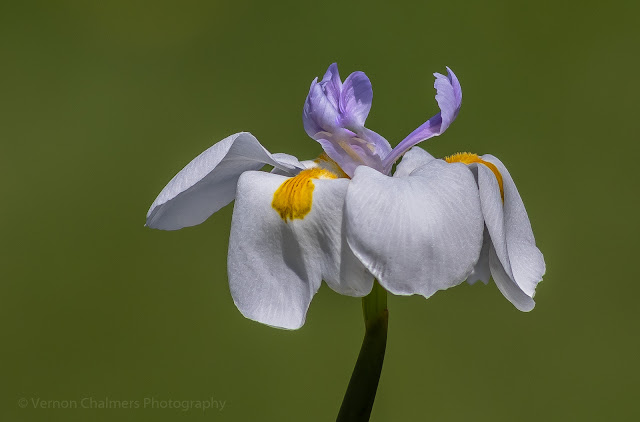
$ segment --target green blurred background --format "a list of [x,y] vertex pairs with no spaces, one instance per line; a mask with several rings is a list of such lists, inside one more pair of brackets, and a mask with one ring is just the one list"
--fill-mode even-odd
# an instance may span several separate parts
[[[295,332],[280,331],[244,319],[231,301],[226,278],[226,254],[232,205],[200,225],[174,233],[143,228],[147,208],[171,177],[200,152],[233,132],[250,131],[270,150],[312,159],[321,151],[304,133],[300,114],[310,81],[336,60],[344,76],[363,69],[372,81],[376,98],[367,125],[396,143],[437,110],[431,73],[450,65],[461,80],[465,100],[459,117],[446,134],[422,145],[437,157],[466,150],[496,155],[508,166],[524,199],[548,270],[538,290],[536,310],[520,314],[492,285],[463,285],[431,297],[390,297],[390,329],[387,356],[372,420],[485,421],[640,420],[638,345],[638,240],[637,113],[640,31],[638,2],[487,1],[483,2],[349,2],[80,1],[4,2],[0,5],[0,227],[1,421],[334,420],[364,335],[359,299],[338,296],[324,285],[312,303],[305,327]],[[34,400],[80,401],[85,399],[141,402],[138,409],[33,409]],[[226,403],[222,410],[143,408],[143,400],[212,400]]]

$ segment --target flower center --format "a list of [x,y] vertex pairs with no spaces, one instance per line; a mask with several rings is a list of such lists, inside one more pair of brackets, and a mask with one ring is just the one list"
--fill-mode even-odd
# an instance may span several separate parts
[[281,218],[285,221],[297,219],[304,219],[306,215],[310,212],[312,207],[313,193],[315,186],[312,179],[335,179],[339,177],[332,172],[322,167],[315,167],[304,170],[294,177],[286,179],[275,192],[273,197],[272,206],[279,214]]
[[445,161],[449,163],[459,162],[467,165],[475,163],[482,164],[489,168],[494,174],[497,180],[499,186],[501,197],[504,203],[504,196],[503,181],[502,176],[499,171],[497,167],[493,164],[487,161],[483,160],[476,154],[471,153],[467,152],[457,153],[450,156],[445,157]]

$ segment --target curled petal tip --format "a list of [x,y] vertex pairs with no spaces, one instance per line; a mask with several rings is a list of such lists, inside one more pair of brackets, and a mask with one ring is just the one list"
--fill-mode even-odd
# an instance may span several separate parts
[[458,101],[458,107],[459,109],[460,105],[462,98],[462,93],[461,86],[457,77],[453,71],[447,66],[446,68],[447,70],[449,79],[451,82],[457,97]]
[[327,88],[331,91],[331,95],[335,96],[339,95],[342,86],[342,82],[339,73],[337,63],[332,63],[328,68],[321,82],[328,83]]
[[411,133],[394,148],[389,155],[385,157],[383,164],[386,171],[389,171],[394,162],[413,146],[432,137],[442,135],[458,115],[461,104],[462,96],[462,92],[460,84],[456,76],[450,68],[446,66],[448,77],[437,72],[433,74],[435,78],[434,85],[436,92],[435,98],[441,111],[421,125]]
[[437,91],[436,96],[436,100],[441,111],[442,123],[439,134],[445,131],[457,116],[461,106],[462,94],[461,87],[457,78],[451,69],[447,67],[448,76],[445,76],[438,73],[434,74],[436,78],[434,83],[434,87]]

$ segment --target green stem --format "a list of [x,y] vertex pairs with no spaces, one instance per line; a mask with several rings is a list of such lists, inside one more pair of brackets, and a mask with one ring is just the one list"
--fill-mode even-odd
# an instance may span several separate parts
[[386,290],[375,281],[372,291],[362,301],[365,324],[365,334],[361,349],[337,418],[337,422],[365,422],[369,420],[375,397],[383,364],[386,346],[388,323],[388,316]]

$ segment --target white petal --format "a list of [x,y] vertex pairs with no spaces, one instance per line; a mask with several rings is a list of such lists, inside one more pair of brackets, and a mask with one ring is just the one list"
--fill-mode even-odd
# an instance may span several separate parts
[[373,278],[351,253],[342,234],[343,203],[349,179],[314,180],[312,210],[302,219],[295,219],[285,222],[271,204],[276,191],[287,178],[279,175],[254,171],[244,173],[239,180],[237,197],[234,209],[229,245],[228,268],[231,293],[238,308],[246,318],[277,327],[295,329],[303,326],[310,301],[324,279],[332,288],[340,293],[355,296],[364,296],[371,290]]
[[[543,255],[536,246],[534,237],[529,219],[522,200],[514,182],[507,169],[497,158],[490,155],[484,155],[482,159],[492,163],[497,167],[503,177],[504,197],[504,233],[510,270],[505,271],[507,275],[513,276],[512,278],[522,291],[532,298],[535,293],[535,289],[545,272],[545,265]],[[506,270],[506,265],[505,261],[498,252],[497,255]],[[496,247],[496,252],[500,251],[492,234],[492,238]]]
[[470,170],[463,164],[448,164],[441,160],[431,160],[420,168],[414,169],[409,177],[388,177],[372,169],[365,167],[358,168],[348,189],[345,205],[346,231],[348,242],[355,254],[386,289],[395,294],[407,295],[416,293],[428,297],[437,291],[457,285],[467,278],[478,259],[482,244],[483,223],[476,182]]
[[397,166],[393,177],[405,177],[410,175],[415,170],[425,165],[430,161],[435,159],[433,156],[423,149],[416,146],[404,154],[399,164]]
[[490,247],[489,254],[489,263],[493,279],[501,293],[519,310],[525,312],[531,311],[534,307],[535,303],[533,299],[519,288],[517,284],[508,276],[498,258],[493,247]]
[[493,171],[483,164],[472,164],[471,166],[477,173],[479,192],[482,210],[488,234],[490,237],[495,251],[508,277],[513,278],[509,261],[505,232],[503,203],[498,182]]
[[[270,156],[281,165],[278,167],[274,166],[270,173],[278,174],[285,176],[291,176],[296,174],[300,170],[307,168],[307,166],[304,161],[300,161],[295,157],[291,155],[283,153],[274,153]],[[293,171],[290,169],[292,168],[296,169]]]
[[279,164],[279,166],[274,166],[274,168],[280,167],[290,175],[292,174],[291,169],[300,169],[304,167],[300,161],[296,157],[289,154],[283,153],[274,153],[270,156],[275,162]]
[[174,230],[202,223],[212,214],[231,202],[235,197],[237,181],[240,175],[246,171],[259,169],[268,164],[285,171],[293,173],[300,167],[295,158],[284,154],[280,156],[273,156],[249,133],[243,132],[232,135],[217,143],[199,155],[177,174],[172,179],[160,193],[148,211],[146,225],[152,228],[167,230]]
[[473,270],[466,280],[471,285],[475,284],[478,281],[482,281],[486,285],[487,285],[491,277],[489,262],[489,250],[491,246],[491,240],[488,232],[485,226],[483,237],[483,242],[482,247],[478,261],[475,265]]

